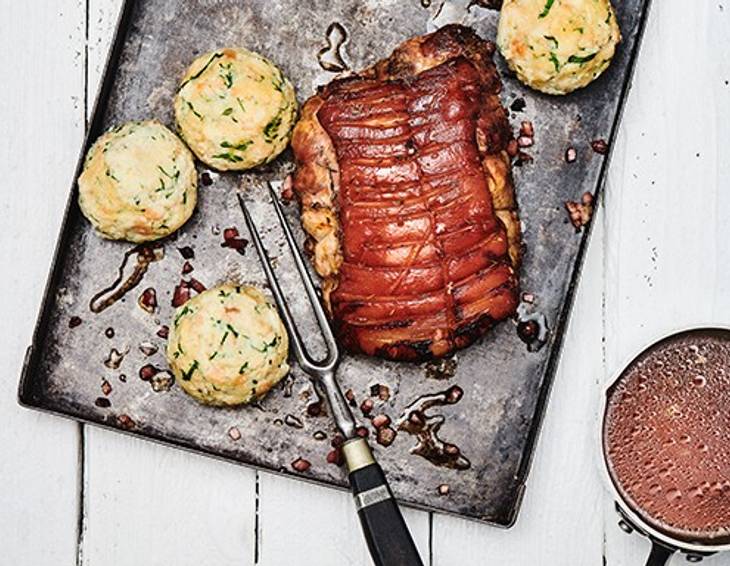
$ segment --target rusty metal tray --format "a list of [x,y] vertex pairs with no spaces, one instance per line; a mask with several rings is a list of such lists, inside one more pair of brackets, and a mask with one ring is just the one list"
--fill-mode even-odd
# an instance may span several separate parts
[[[465,392],[460,401],[427,409],[428,423],[443,441],[458,446],[461,458],[448,460],[453,466],[439,466],[413,452],[417,439],[401,430],[388,448],[373,443],[399,500],[407,504],[508,526],[514,523],[550,388],[587,241],[587,228],[578,234],[569,221],[563,202],[578,199],[584,191],[600,192],[608,158],[591,150],[590,140],[614,137],[648,10],[648,0],[625,0],[615,3],[624,39],[612,65],[600,79],[584,90],[562,98],[539,95],[520,85],[498,60],[505,84],[502,102],[512,110],[513,124],[532,119],[535,130],[534,161],[514,169],[526,247],[521,275],[522,289],[533,298],[522,306],[522,316],[545,317],[549,331],[544,348],[530,352],[516,332],[516,322],[506,321],[442,367],[391,362],[347,355],[339,371],[344,389],[350,389],[356,405],[367,399],[396,423],[407,407],[425,395],[442,392],[457,384]],[[289,151],[273,163],[248,174],[205,174],[213,183],[199,188],[199,206],[191,221],[177,234],[162,241],[163,258],[151,263],[141,283],[122,300],[96,315],[88,309],[91,297],[114,281],[123,258],[133,245],[99,239],[78,211],[75,180],[41,310],[20,380],[19,399],[24,405],[250,465],[341,487],[347,482],[343,469],[326,461],[334,431],[325,407],[317,415],[316,394],[307,378],[295,368],[288,379],[257,406],[230,409],[204,408],[176,387],[154,389],[137,374],[148,363],[164,368],[164,340],[156,334],[172,315],[171,297],[185,260],[179,250],[190,246],[194,251],[192,276],[209,287],[228,279],[264,286],[264,278],[253,249],[243,255],[221,246],[223,229],[235,226],[246,237],[235,191],[243,190],[265,238],[297,312],[310,326],[304,299],[294,294],[296,279],[264,187],[265,180],[283,179],[293,166]],[[335,75],[324,68],[342,63],[356,70],[387,55],[399,42],[449,21],[460,21],[475,28],[484,37],[494,39],[498,14],[474,1],[280,0],[147,0],[141,3],[128,0],[123,7],[102,86],[83,152],[107,127],[128,120],[155,117],[172,124],[172,97],[180,76],[196,55],[221,46],[240,45],[261,52],[280,65],[296,86],[300,101]],[[140,308],[137,298],[147,286],[156,289],[159,306],[153,315]],[[297,473],[290,464],[300,456],[313,464],[305,473]],[[568,164],[563,156],[570,145],[577,149],[578,160]],[[160,350],[148,357],[138,346],[149,341]],[[297,205],[287,206],[291,224],[298,226]],[[121,361],[108,359],[112,348],[125,355]]]

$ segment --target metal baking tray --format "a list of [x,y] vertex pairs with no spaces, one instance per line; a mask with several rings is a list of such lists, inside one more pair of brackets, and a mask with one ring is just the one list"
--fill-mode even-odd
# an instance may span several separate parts
[[[546,97],[521,86],[496,55],[504,81],[502,98],[517,129],[522,119],[534,122],[535,145],[527,150],[535,160],[514,170],[526,249],[521,274],[521,289],[531,297],[521,307],[521,316],[547,322],[547,343],[531,352],[516,332],[516,320],[501,323],[478,342],[441,365],[400,363],[346,355],[338,375],[358,407],[366,398],[374,402],[373,414],[386,413],[395,424],[415,406],[425,407],[426,428],[437,436],[417,438],[400,429],[390,447],[373,443],[397,497],[406,504],[507,526],[515,521],[549,392],[587,241],[588,227],[579,232],[569,223],[564,201],[578,201],[585,190],[599,194],[608,158],[591,150],[590,140],[614,138],[648,9],[648,0],[625,0],[615,3],[624,39],[609,70],[589,87],[566,97]],[[200,184],[198,209],[187,226],[161,243],[140,284],[98,315],[90,310],[90,299],[114,281],[125,254],[129,255],[125,276],[141,257],[131,244],[102,240],[79,213],[75,179],[37,324],[22,372],[18,399],[24,405],[264,469],[341,487],[346,485],[345,470],[326,461],[335,431],[325,408],[316,404],[317,392],[297,368],[258,405],[231,409],[204,407],[177,388],[142,380],[138,370],[148,362],[164,369],[164,339],[156,334],[172,317],[171,299],[188,247],[194,250],[192,277],[209,287],[229,279],[265,287],[265,280],[253,248],[243,254],[222,245],[224,228],[235,227],[247,238],[235,194],[243,191],[264,237],[306,336],[315,332],[304,298],[296,292],[297,280],[265,190],[265,181],[283,179],[293,168],[289,150],[273,163],[246,174],[217,174],[198,168],[210,185]],[[244,46],[270,57],[291,78],[301,102],[335,76],[331,69],[362,68],[383,57],[405,39],[454,20],[469,25],[485,38],[495,38],[498,13],[473,1],[281,0],[147,0],[125,2],[83,152],[107,127],[132,119],[157,118],[172,125],[172,97],[182,73],[196,55],[223,46]],[[152,315],[138,306],[138,296],[148,287],[156,289],[158,307]],[[457,403],[445,403],[441,392],[458,385],[465,392]],[[296,204],[288,204],[288,216],[302,242]],[[439,457],[439,441],[459,447],[455,455]],[[313,464],[302,474],[290,464],[299,457]],[[577,149],[577,160],[569,164],[564,157],[569,145]],[[356,408],[372,439],[375,431]],[[109,359],[113,348],[124,358]]]

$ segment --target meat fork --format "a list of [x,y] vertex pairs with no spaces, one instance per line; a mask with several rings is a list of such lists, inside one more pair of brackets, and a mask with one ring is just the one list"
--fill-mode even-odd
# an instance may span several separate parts
[[240,192],[238,198],[249,231],[283,320],[289,334],[295,356],[302,370],[319,382],[324,390],[335,422],[345,440],[341,448],[347,466],[351,488],[369,550],[376,566],[423,566],[415,545],[381,468],[375,460],[367,440],[357,435],[355,420],[336,379],[336,371],[340,356],[337,344],[311,278],[282,209],[271,182],[268,187],[273,204],[321,331],[328,353],[323,360],[314,361],[307,351],[277,280],[257,229]]

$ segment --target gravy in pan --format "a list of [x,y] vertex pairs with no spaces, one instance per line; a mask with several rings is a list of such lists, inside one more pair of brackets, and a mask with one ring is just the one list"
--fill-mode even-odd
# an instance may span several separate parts
[[671,337],[655,345],[635,359],[609,391],[603,431],[604,452],[612,481],[627,504],[651,526],[668,535],[682,540],[718,544],[730,541],[730,332],[698,330]]

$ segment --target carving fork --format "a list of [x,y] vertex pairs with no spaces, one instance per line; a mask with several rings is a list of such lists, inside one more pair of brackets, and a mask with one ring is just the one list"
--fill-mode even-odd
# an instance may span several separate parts
[[335,422],[345,440],[341,448],[348,469],[350,485],[370,553],[376,566],[423,566],[415,545],[381,468],[375,460],[366,439],[357,436],[355,420],[336,379],[336,371],[339,360],[339,350],[322,305],[273,187],[270,183],[268,187],[273,204],[318,323],[328,352],[324,359],[316,361],[311,358],[305,347],[274,273],[257,229],[249,213],[242,195],[237,195],[248,228],[284,323],[288,331],[295,356],[302,370],[319,382],[324,390]]

